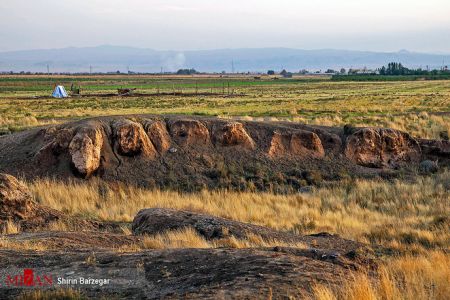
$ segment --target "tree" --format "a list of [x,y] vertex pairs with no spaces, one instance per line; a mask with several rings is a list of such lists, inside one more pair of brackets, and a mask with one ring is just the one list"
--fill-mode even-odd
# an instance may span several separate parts
[[340,74],[346,74],[346,69],[345,68],[341,68],[340,70]]
[[292,78],[292,74],[293,75],[291,72],[287,72],[284,68],[280,73],[280,75],[281,75],[285,78]]
[[198,74],[198,72],[194,69],[179,69],[176,74],[179,75],[189,75]]
[[267,73],[269,75],[275,75],[275,71],[273,70],[268,70]]

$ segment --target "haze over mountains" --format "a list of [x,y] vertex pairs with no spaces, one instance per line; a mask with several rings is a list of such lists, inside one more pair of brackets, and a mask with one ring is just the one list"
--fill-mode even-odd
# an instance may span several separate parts
[[206,72],[233,72],[233,65],[235,72],[257,71],[264,72],[270,69],[277,70],[285,69],[289,71],[298,71],[302,69],[319,70],[346,68],[377,68],[392,61],[399,62],[410,68],[440,68],[444,65],[450,64],[450,54],[432,54],[411,52],[404,50],[397,52],[378,52],[324,49],[318,50],[306,50],[283,48],[227,49],[211,50],[187,51],[160,51],[149,49],[107,45],[103,46],[78,48],[73,47],[59,49],[0,52],[0,72],[15,71],[47,72],[47,64],[52,72],[89,72],[92,65],[92,72],[113,72],[118,70],[122,72],[132,71],[137,72],[160,72],[162,67],[164,72],[175,71],[181,68],[194,68],[199,71]]

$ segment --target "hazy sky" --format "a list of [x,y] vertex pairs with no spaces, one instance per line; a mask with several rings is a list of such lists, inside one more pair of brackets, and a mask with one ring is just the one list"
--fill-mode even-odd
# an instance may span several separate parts
[[402,49],[426,52],[450,52],[450,0],[0,0],[0,51],[42,48],[56,48],[72,46],[94,46],[105,44],[176,50],[263,47],[287,47],[307,49],[330,48],[387,51],[396,51]]

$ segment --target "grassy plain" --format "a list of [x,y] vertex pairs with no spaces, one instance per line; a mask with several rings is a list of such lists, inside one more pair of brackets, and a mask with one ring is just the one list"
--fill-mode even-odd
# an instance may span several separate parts
[[[241,117],[263,120],[273,120],[277,119],[325,125],[368,125],[397,128],[425,138],[439,138],[442,132],[450,132],[450,81],[351,82],[333,82],[323,78],[299,78],[274,80],[268,77],[256,80],[252,77],[228,78],[180,77],[143,77],[122,75],[103,77],[57,77],[53,78],[41,77],[0,77],[0,130],[4,132],[13,131],[44,124],[59,123],[69,120],[104,115],[147,113],[158,114],[190,114],[216,116],[228,118]],[[63,83],[68,89],[72,82],[82,85],[84,97],[64,99],[42,98],[32,99],[36,96],[50,95],[54,84]],[[138,87],[137,92],[149,95],[134,97],[100,97],[99,94],[115,93],[118,87]],[[155,95],[158,91],[166,95]]]

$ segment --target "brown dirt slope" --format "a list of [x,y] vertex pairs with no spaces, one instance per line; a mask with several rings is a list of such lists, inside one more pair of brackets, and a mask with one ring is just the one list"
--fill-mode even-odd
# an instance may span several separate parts
[[398,169],[413,171],[423,159],[439,160],[440,164],[449,164],[450,158],[448,141],[417,140],[406,133],[390,129],[372,128],[352,128],[351,132],[338,128],[330,128],[283,122],[274,123],[242,121],[238,122],[216,118],[185,116],[165,116],[137,115],[126,116],[102,117],[36,129],[0,137],[0,171],[31,179],[44,176],[55,177],[61,179],[98,177],[108,181],[119,181],[146,187],[170,188],[190,191],[205,188],[221,188],[269,190],[281,191],[296,190],[306,185],[319,184],[323,180],[333,180],[349,176],[395,176]]

